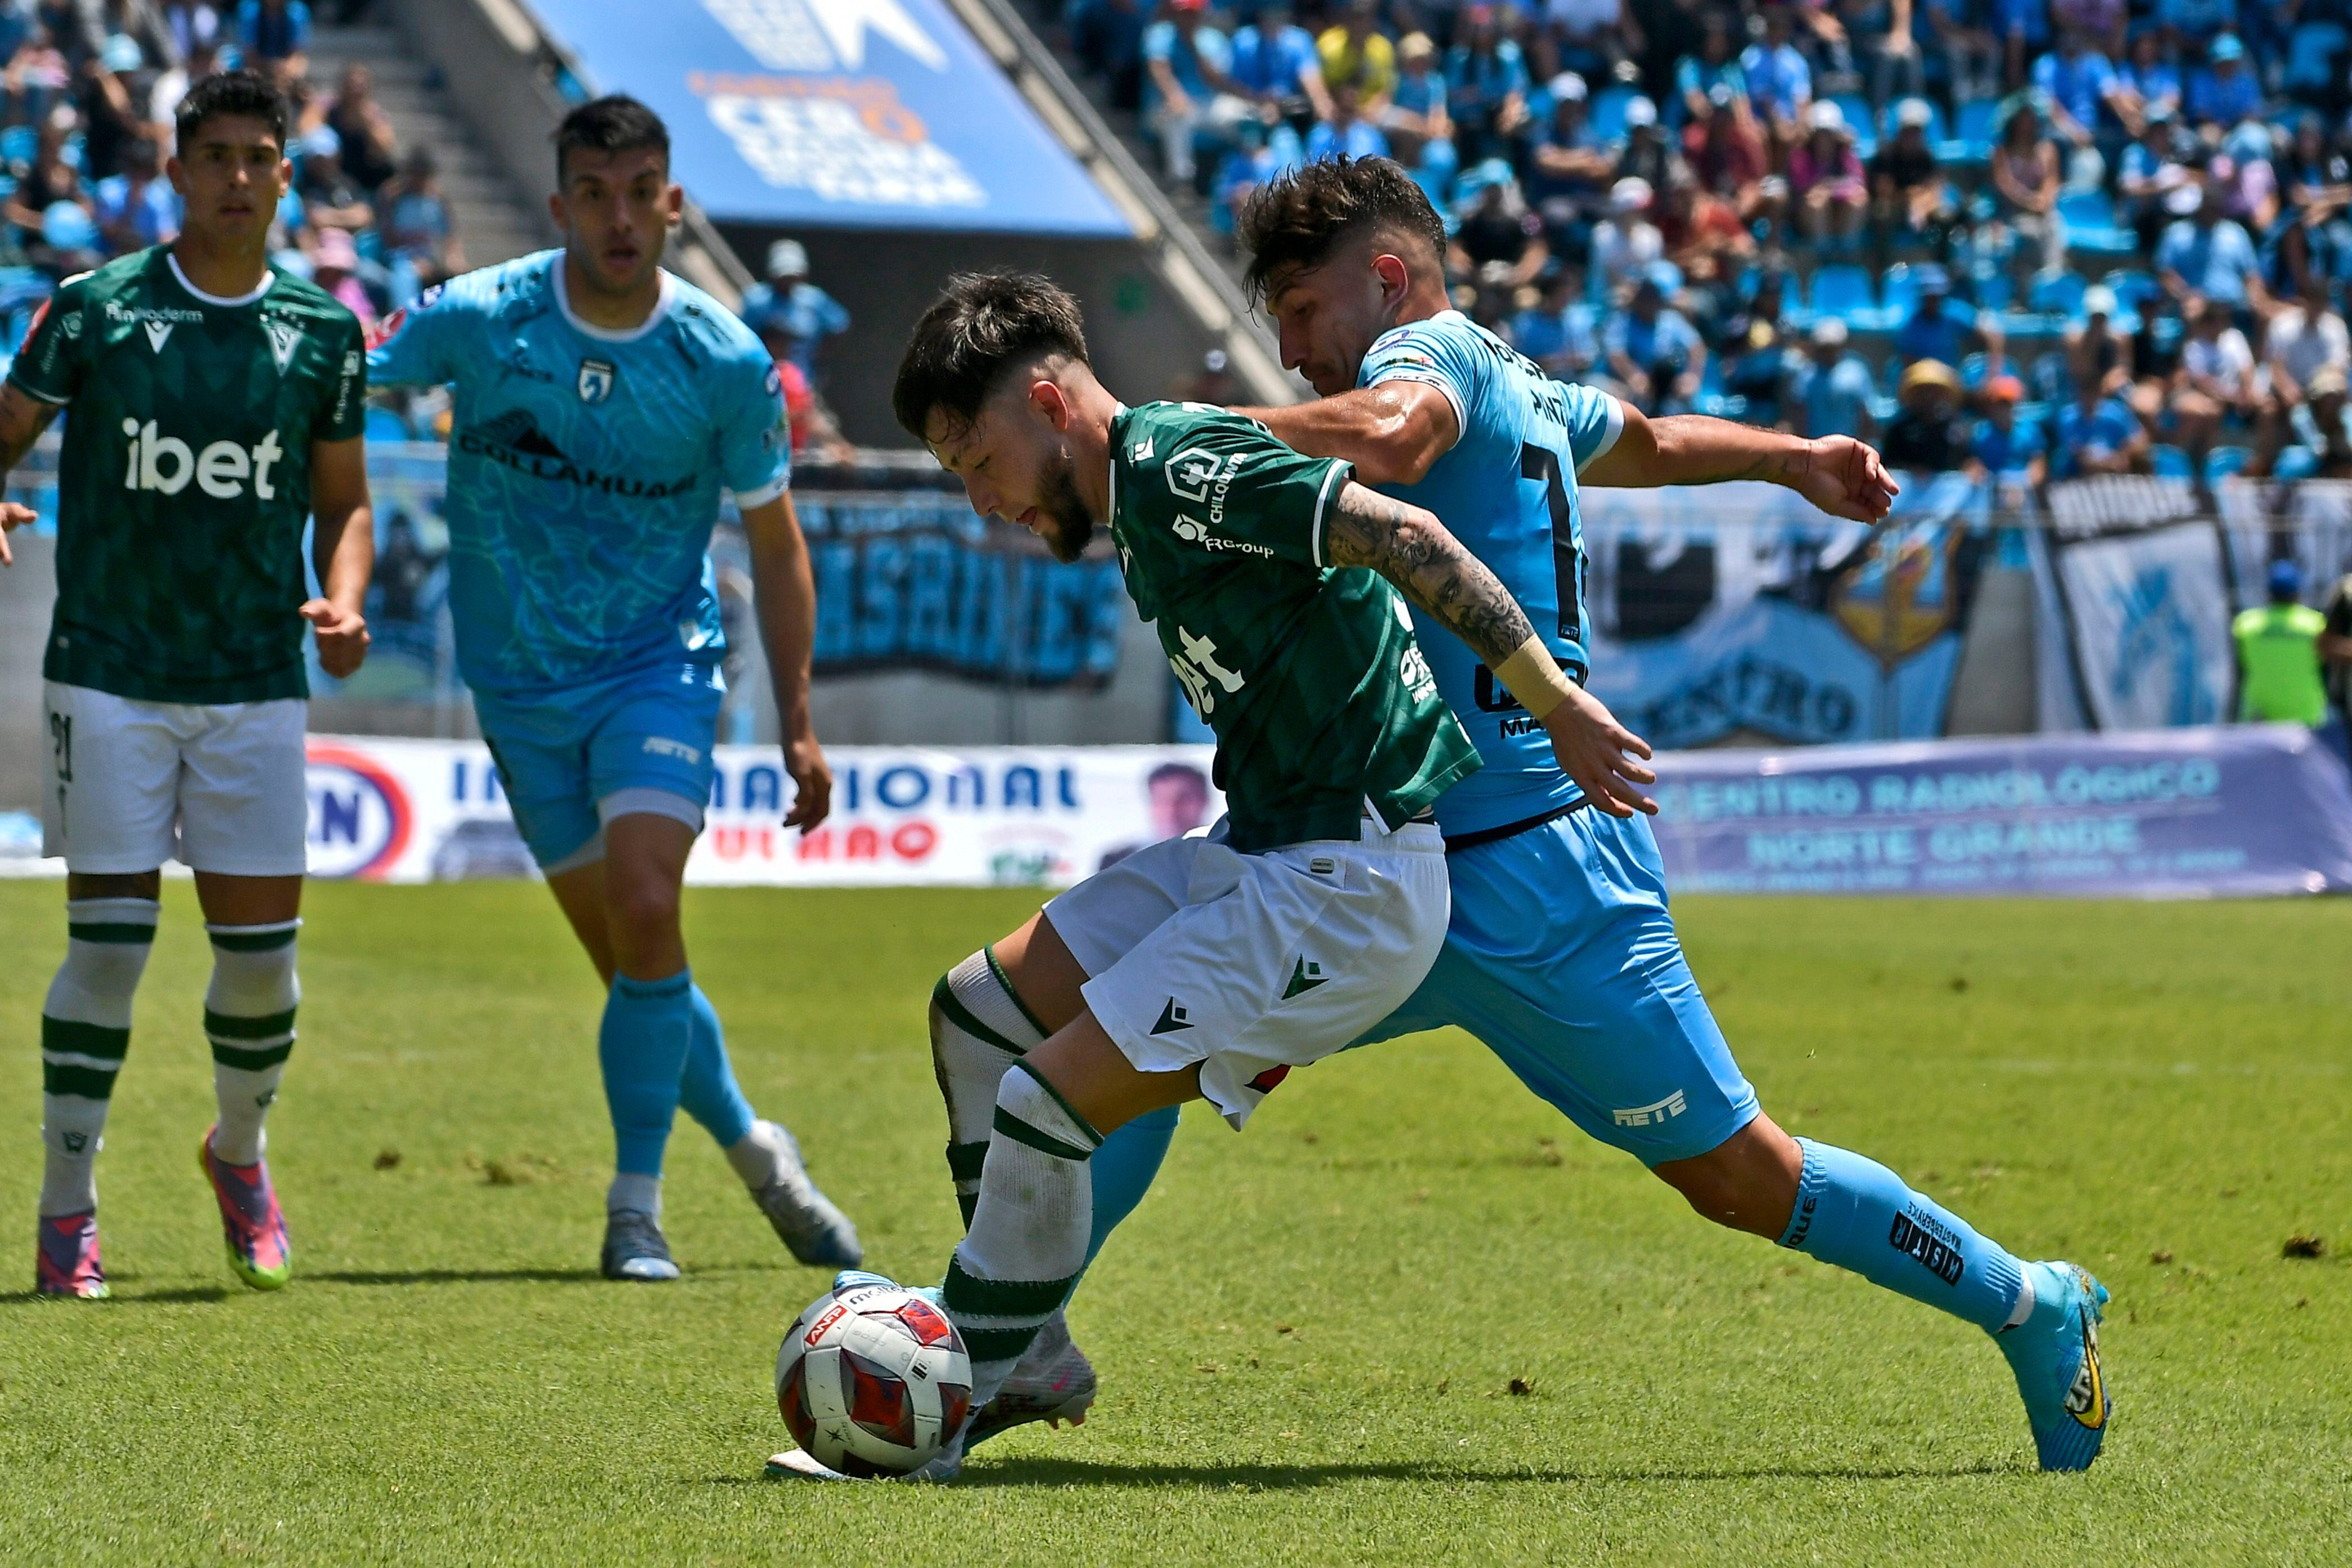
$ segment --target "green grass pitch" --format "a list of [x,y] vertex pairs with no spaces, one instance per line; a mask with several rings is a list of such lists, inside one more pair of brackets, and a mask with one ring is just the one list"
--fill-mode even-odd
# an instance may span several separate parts
[[[2183,905],[1689,900],[1680,911],[1695,964],[1765,1103],[1790,1128],[1871,1152],[2028,1256],[2077,1258],[2116,1291],[2105,1342],[2119,1415],[2105,1457],[2088,1477],[2041,1478],[2003,1363],[1979,1332],[1811,1261],[1703,1225],[1624,1157],[1587,1142],[1461,1036],[1406,1039],[1296,1074],[1242,1137],[1192,1107],[1160,1186],[1108,1251],[1073,1311],[1105,1391],[1083,1431],[1025,1430],[982,1449],[953,1489],[765,1482],[761,1460],[788,1442],[769,1393],[777,1340],[825,1279],[788,1260],[699,1131],[682,1119],[672,1146],[667,1226],[688,1276],[667,1289],[605,1285],[593,1273],[609,1145],[592,1050],[598,994],[541,889],[521,884],[312,889],[303,942],[303,1032],[271,1137],[298,1252],[294,1286],[262,1297],[233,1282],[194,1153],[211,1103],[197,1012],[206,955],[184,883],[170,890],[100,1176],[115,1300],[85,1306],[26,1295],[38,1163],[36,1012],[64,937],[57,885],[0,884],[0,1013],[16,1054],[0,1110],[0,1194],[15,1292],[0,1296],[0,1559],[12,1563],[1811,1563],[2352,1562],[2352,901]],[[935,974],[1034,907],[1022,892],[726,892],[689,896],[689,939],[754,1102],[792,1124],[882,1269],[935,1279],[957,1232],[921,1020]],[[2321,1258],[2282,1256],[2296,1234],[2326,1237]]]

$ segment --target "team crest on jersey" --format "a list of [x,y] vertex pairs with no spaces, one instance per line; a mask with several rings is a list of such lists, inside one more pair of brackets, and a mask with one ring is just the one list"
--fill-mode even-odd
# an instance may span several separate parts
[[616,366],[610,362],[593,359],[582,361],[577,382],[578,395],[583,403],[593,405],[607,400],[614,389],[617,375]]
[[282,374],[288,370],[302,337],[301,330],[292,322],[273,317],[267,322],[266,327],[275,362]]

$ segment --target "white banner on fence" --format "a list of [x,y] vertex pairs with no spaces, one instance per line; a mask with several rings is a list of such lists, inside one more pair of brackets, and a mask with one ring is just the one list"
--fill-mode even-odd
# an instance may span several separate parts
[[[793,792],[772,748],[720,746],[707,827],[688,860],[687,881],[705,885],[1070,885],[1129,850],[1213,821],[1223,801],[1210,781],[1211,747],[967,748],[963,750],[840,746],[827,753],[835,775],[832,816],[807,837],[780,826]],[[409,882],[533,874],[485,748],[478,742],[314,736],[310,745],[310,864],[312,876]]]
[[2231,602],[2221,531],[2210,522],[2191,521],[2144,531],[2057,545],[2059,584],[2073,626],[2073,649],[2084,699],[2095,729],[2119,731],[2210,724],[2225,721],[2234,684],[2234,658],[2230,637]]

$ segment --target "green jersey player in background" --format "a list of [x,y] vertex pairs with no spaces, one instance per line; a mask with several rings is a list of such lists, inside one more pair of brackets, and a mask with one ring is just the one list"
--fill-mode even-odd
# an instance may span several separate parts
[[[191,868],[215,956],[203,1016],[214,1059],[218,1117],[198,1151],[221,1213],[230,1265],[248,1287],[280,1288],[291,1264],[286,1226],[264,1158],[264,1122],[296,1036],[295,942],[307,844],[305,623],[316,630],[320,667],[338,678],[357,670],[369,640],[361,611],[373,558],[373,525],[361,437],[365,374],[359,321],[324,291],[268,268],[268,231],[287,182],[288,103],[260,76],[242,70],[206,79],[180,103],[170,176],[186,208],[179,238],[66,281],[37,321],[0,391],[0,472],[14,466],[65,408],[58,506],[58,601],[45,658],[45,853],[67,860],[68,943],[41,1015],[46,1166],[38,1206],[37,1290],[52,1296],[104,1297],[93,1166],[159,910],[160,867],[174,856]],[[315,515],[312,557],[324,595],[308,595],[301,540]],[[5,528],[33,521],[29,508],[0,504]]]
[[[949,1266],[940,1301],[972,1356],[971,1410],[983,1409],[1073,1285],[1088,1250],[1092,1194],[1086,1161],[1105,1135],[1136,1116],[1204,1097],[1237,1129],[1292,1069],[1336,1050],[1393,1009],[1426,973],[1443,941],[1448,906],[1444,853],[1431,805],[1479,765],[1475,749],[1442,700],[1397,590],[1482,654],[1564,752],[1591,741],[1585,721],[1606,710],[1570,690],[1517,604],[1431,514],[1355,484],[1347,461],[1301,457],[1251,420],[1200,405],[1120,405],[1091,372],[1076,302],[1039,276],[956,279],[916,328],[893,393],[898,419],[963,481],[975,510],[1023,524],[1070,560],[1107,524],[1129,588],[1196,710],[1213,730],[1229,815],[1207,834],[1150,846],[1061,895],[1010,938],[957,965],[934,992],[934,1063],[950,1107],[950,1162],[970,1201],[967,1234]],[[955,1410],[948,1448],[926,1473],[952,1473],[967,1435]],[[806,1455],[778,1463],[808,1473]]]

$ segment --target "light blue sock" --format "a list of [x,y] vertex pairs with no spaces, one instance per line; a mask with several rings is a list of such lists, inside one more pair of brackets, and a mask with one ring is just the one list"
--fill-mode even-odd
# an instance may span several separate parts
[[622,1173],[656,1177],[661,1173],[665,1146],[678,1102],[681,1078],[688,1056],[693,1026],[690,971],[653,981],[615,976],[600,1028],[599,1055],[608,1107],[615,1135],[616,1167]]
[[1092,1218],[1087,1261],[1091,1264],[1112,1231],[1139,1205],[1160,1169],[1179,1122],[1179,1108],[1171,1106],[1134,1118],[1108,1135],[1088,1163],[1092,1179]]
[[720,1022],[711,1003],[697,985],[689,987],[693,1025],[679,1089],[678,1105],[711,1134],[721,1149],[731,1148],[749,1134],[755,1116],[732,1073]]
[[1934,1201],[1914,1191],[1884,1165],[1845,1150],[1798,1138],[1803,1159],[1796,1206],[1780,1244],[1857,1273],[1873,1282],[1996,1332],[2008,1324],[2021,1301],[2024,1275],[2021,1261]]

